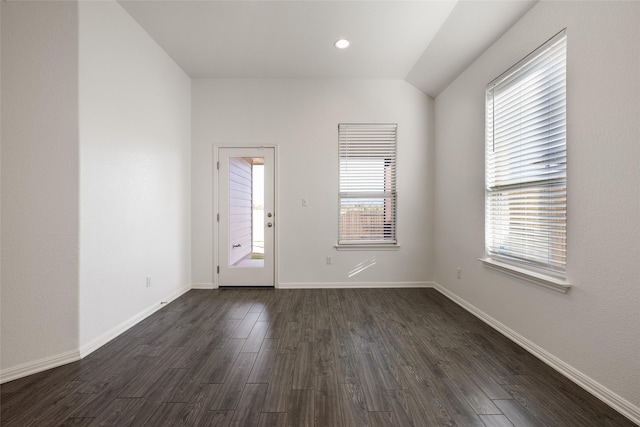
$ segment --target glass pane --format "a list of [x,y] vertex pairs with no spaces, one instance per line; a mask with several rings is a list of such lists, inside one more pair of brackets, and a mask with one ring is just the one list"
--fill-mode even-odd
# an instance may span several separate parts
[[264,211],[264,158],[253,158],[238,157],[229,159],[229,266],[245,268],[264,268],[264,226],[265,222]]
[[388,197],[370,198],[363,197],[359,198],[340,198],[340,243],[361,241],[374,242],[395,242],[395,218],[393,213],[395,212],[395,194]]

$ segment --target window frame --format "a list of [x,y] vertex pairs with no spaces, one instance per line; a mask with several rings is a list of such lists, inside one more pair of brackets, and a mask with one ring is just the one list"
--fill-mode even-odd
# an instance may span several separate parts
[[[510,275],[565,293],[571,287],[566,278],[567,221],[566,208],[567,199],[566,76],[567,69],[566,29],[564,29],[488,84],[485,91],[485,256],[479,260],[486,266]],[[495,120],[512,114],[518,118],[509,131],[515,128],[517,136],[506,136],[507,132],[503,132],[497,146]],[[538,125],[546,122],[545,133],[535,128],[534,138],[524,141],[523,130],[530,131],[532,122]],[[532,104],[547,107],[544,115],[522,114],[523,107],[530,108]],[[560,81],[558,85],[521,83],[534,79]],[[558,128],[559,138],[550,143],[552,124],[555,132],[555,117],[560,117]],[[559,66],[553,61],[559,50],[562,61]],[[500,99],[495,92],[497,87],[505,91]],[[542,244],[539,249],[531,249],[546,238],[546,247]],[[526,149],[537,153],[524,155]]]
[[[397,236],[397,213],[398,209],[397,186],[397,123],[340,123],[338,126],[339,152],[338,158],[339,176],[338,205],[338,242],[334,247],[338,250],[395,250],[399,248]],[[346,227],[343,223],[345,202],[352,202],[361,199],[370,203],[379,200],[383,206],[382,210],[383,220],[375,229],[374,234],[379,233],[383,238],[365,238],[365,234],[360,234],[361,238],[349,239],[349,232],[343,233]],[[353,165],[359,164],[367,172],[360,172],[359,179],[367,178],[372,180],[363,185],[361,180],[355,185],[356,178],[344,172],[349,169],[349,164],[344,165],[351,160]],[[374,164],[379,160],[383,164],[382,169],[378,173]],[[363,140],[361,133],[367,134],[371,139]],[[373,187],[379,187],[380,176],[382,180],[382,187],[373,191]],[[350,131],[360,134],[350,138]],[[371,149],[376,142],[380,143],[379,147]],[[361,174],[368,174],[380,175],[367,177]],[[387,137],[391,131],[393,138]],[[378,148],[384,153],[382,156]]]

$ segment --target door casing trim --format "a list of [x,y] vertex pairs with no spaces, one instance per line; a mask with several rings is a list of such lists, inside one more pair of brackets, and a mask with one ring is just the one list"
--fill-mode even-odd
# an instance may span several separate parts
[[217,270],[219,263],[219,222],[215,219],[219,211],[219,193],[218,189],[219,175],[219,170],[216,165],[219,160],[219,149],[237,149],[246,148],[250,149],[271,148],[274,150],[274,209],[277,221],[274,233],[274,288],[279,288],[279,232],[280,228],[279,201],[279,152],[277,144],[236,144],[224,143],[222,144],[212,144],[213,158],[212,169],[213,167],[212,198],[212,215],[211,219],[213,223],[212,232],[212,241],[213,261],[212,276],[213,289],[218,289],[220,285]]

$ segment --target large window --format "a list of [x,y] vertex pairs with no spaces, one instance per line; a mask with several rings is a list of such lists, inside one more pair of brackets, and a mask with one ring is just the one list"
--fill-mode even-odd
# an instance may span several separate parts
[[564,279],[566,262],[566,197],[567,193],[566,170],[566,35],[564,30],[488,85],[486,91],[486,250],[488,258],[532,272]]
[[339,225],[339,246],[390,245],[396,245],[396,150],[397,124],[339,124],[339,158],[340,180],[339,205],[340,216]]

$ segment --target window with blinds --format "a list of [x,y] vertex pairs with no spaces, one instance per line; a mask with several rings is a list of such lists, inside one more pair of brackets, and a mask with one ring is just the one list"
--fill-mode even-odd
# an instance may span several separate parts
[[488,85],[486,91],[486,213],[486,250],[488,258],[532,271],[561,278],[565,278],[566,254],[566,198],[567,194],[566,171],[567,156],[566,149],[566,32],[562,31],[542,46]]
[[339,161],[340,179],[339,202],[339,245],[396,244],[396,206],[397,202],[396,185],[396,156],[397,124],[339,124]]

